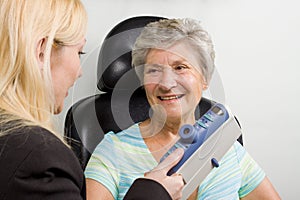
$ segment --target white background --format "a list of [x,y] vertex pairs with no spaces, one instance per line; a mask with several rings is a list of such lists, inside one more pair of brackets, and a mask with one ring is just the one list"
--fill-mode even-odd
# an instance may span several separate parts
[[299,160],[300,132],[299,128],[300,122],[299,112],[300,108],[300,84],[296,82],[300,77],[300,20],[299,3],[295,0],[161,0],[119,0],[101,1],[83,0],[89,15],[89,25],[85,50],[88,54],[82,57],[83,75],[69,92],[63,112],[58,116],[58,128],[62,130],[65,113],[72,104],[84,97],[98,93],[96,86],[96,67],[99,48],[105,36],[114,25],[127,18],[140,15],[158,15],[168,17],[189,17],[199,19],[205,28],[211,35],[215,45],[217,70],[221,76],[226,96],[226,102],[242,124],[244,144],[248,151],[263,168],[283,199],[292,200],[299,200],[300,158]]

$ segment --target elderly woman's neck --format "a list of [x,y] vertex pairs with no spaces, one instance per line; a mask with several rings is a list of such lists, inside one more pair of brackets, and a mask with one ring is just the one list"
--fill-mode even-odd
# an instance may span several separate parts
[[150,120],[150,118],[146,120],[140,124],[141,132],[142,132],[144,136],[150,136],[155,135],[160,133],[177,135],[178,132],[181,126],[185,124],[194,124],[195,120],[194,115],[189,115],[191,116],[185,116],[176,118],[172,118],[168,117],[169,118],[157,117],[153,116]]

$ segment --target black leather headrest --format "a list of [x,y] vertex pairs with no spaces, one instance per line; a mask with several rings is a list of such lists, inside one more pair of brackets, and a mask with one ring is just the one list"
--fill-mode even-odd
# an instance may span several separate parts
[[104,40],[99,54],[98,61],[97,77],[98,82],[97,86],[100,91],[107,92],[112,91],[122,76],[126,74],[129,81],[125,81],[118,85],[117,89],[122,90],[127,90],[128,88],[132,88],[132,84],[139,84],[139,81],[137,77],[132,68],[131,61],[131,51],[136,39],[139,35],[144,26],[151,22],[160,20],[165,18],[161,17],[153,16],[139,16],[137,17],[133,17],[125,20],[116,25],[108,34]]

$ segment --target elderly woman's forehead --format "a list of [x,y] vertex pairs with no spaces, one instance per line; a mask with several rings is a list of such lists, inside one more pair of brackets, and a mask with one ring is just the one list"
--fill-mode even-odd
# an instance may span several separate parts
[[194,61],[199,60],[198,55],[193,47],[189,44],[184,42],[179,42],[181,43],[176,43],[176,44],[172,46],[167,48],[161,47],[154,48],[150,49],[147,55],[147,58],[149,58],[149,54],[150,55],[154,53],[159,54],[164,54],[170,56],[176,56],[188,61]]

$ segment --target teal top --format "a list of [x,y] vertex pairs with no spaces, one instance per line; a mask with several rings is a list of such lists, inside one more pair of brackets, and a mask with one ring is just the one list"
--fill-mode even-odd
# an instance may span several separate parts
[[[138,124],[135,124],[126,130],[122,131],[117,134],[110,132],[106,134],[104,138],[94,151],[89,161],[85,171],[85,177],[93,179],[104,185],[112,194],[115,199],[123,199],[127,191],[135,179],[144,176],[144,173],[149,171],[159,164],[153,156],[142,138]],[[198,200],[219,199],[224,199],[237,200],[247,195],[258,186],[265,177],[265,173],[238,142],[235,142],[219,163],[221,165],[217,168],[214,168],[201,184],[198,190]]]

